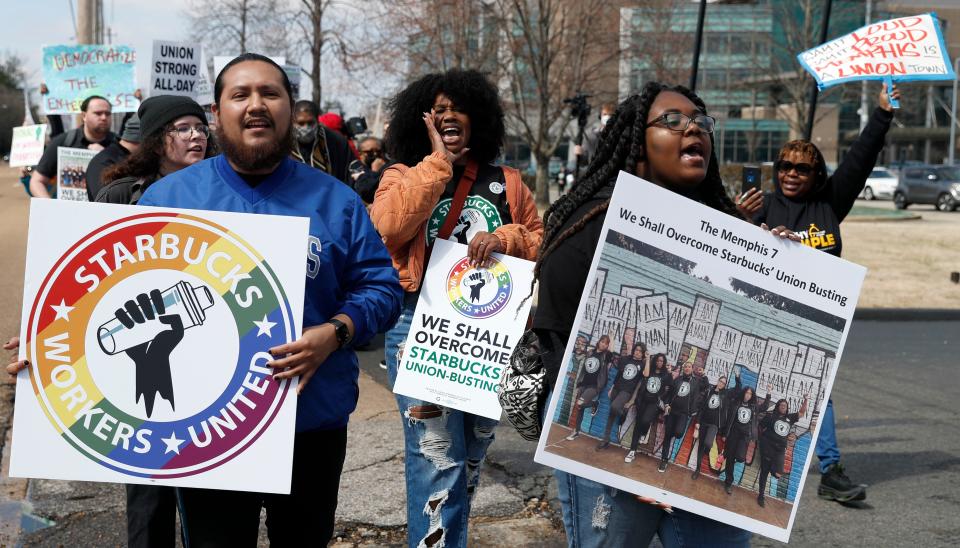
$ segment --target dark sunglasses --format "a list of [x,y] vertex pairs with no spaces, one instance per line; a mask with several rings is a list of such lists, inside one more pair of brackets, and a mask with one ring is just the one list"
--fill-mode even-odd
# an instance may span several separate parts
[[807,163],[799,163],[795,164],[791,162],[783,160],[780,160],[776,162],[775,166],[779,172],[787,173],[794,169],[799,176],[808,176],[813,173],[813,166]]

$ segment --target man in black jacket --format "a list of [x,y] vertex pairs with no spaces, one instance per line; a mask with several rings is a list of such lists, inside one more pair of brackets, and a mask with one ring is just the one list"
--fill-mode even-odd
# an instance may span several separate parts
[[349,172],[349,165],[355,158],[346,139],[335,132],[328,129],[318,122],[319,108],[314,102],[307,100],[296,101],[294,106],[295,136],[297,142],[291,152],[292,158],[332,175],[352,188],[352,179]]

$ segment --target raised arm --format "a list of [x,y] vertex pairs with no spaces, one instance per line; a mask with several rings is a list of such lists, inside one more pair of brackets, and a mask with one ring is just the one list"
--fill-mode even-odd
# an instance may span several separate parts
[[[879,153],[883,149],[886,135],[893,118],[893,110],[887,95],[886,86],[882,84],[879,99],[879,105],[874,111],[866,127],[850,148],[835,172],[828,181],[830,205],[841,222],[849,212],[859,194],[863,190],[868,177],[875,166]],[[899,99],[900,93],[894,86],[893,98]]]

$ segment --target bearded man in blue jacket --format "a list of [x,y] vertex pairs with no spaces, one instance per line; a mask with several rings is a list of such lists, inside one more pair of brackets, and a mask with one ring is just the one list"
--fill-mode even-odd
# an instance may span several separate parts
[[290,159],[293,121],[291,85],[283,69],[267,57],[248,53],[231,60],[217,76],[214,93],[217,141],[224,153],[186,168],[155,182],[142,196],[139,205],[309,217],[309,249],[305,250],[306,282],[302,338],[271,349],[276,380],[299,376],[298,398],[291,495],[282,495],[186,488],[178,489],[185,546],[256,546],[261,507],[266,507],[268,532],[272,546],[325,545],[332,536],[339,483],[345,453],[347,424],[358,398],[358,362],[350,346],[367,342],[373,335],[390,327],[398,316],[402,293],[393,264],[358,195],[330,175]]

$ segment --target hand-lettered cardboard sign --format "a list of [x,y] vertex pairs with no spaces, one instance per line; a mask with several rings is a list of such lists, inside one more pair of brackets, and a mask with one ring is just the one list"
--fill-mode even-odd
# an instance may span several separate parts
[[112,45],[58,45],[44,47],[42,57],[43,79],[48,91],[43,97],[43,111],[47,114],[75,114],[80,112],[83,100],[93,95],[103,96],[110,103],[113,112],[136,112],[140,102],[135,96],[136,86],[135,74],[136,52],[130,46]]
[[869,80],[909,81],[918,80],[953,80],[955,76],[944,41],[939,20],[934,12],[921,15],[905,17],[874,23],[801,53],[797,56],[801,65],[813,75],[820,89],[850,81]]

